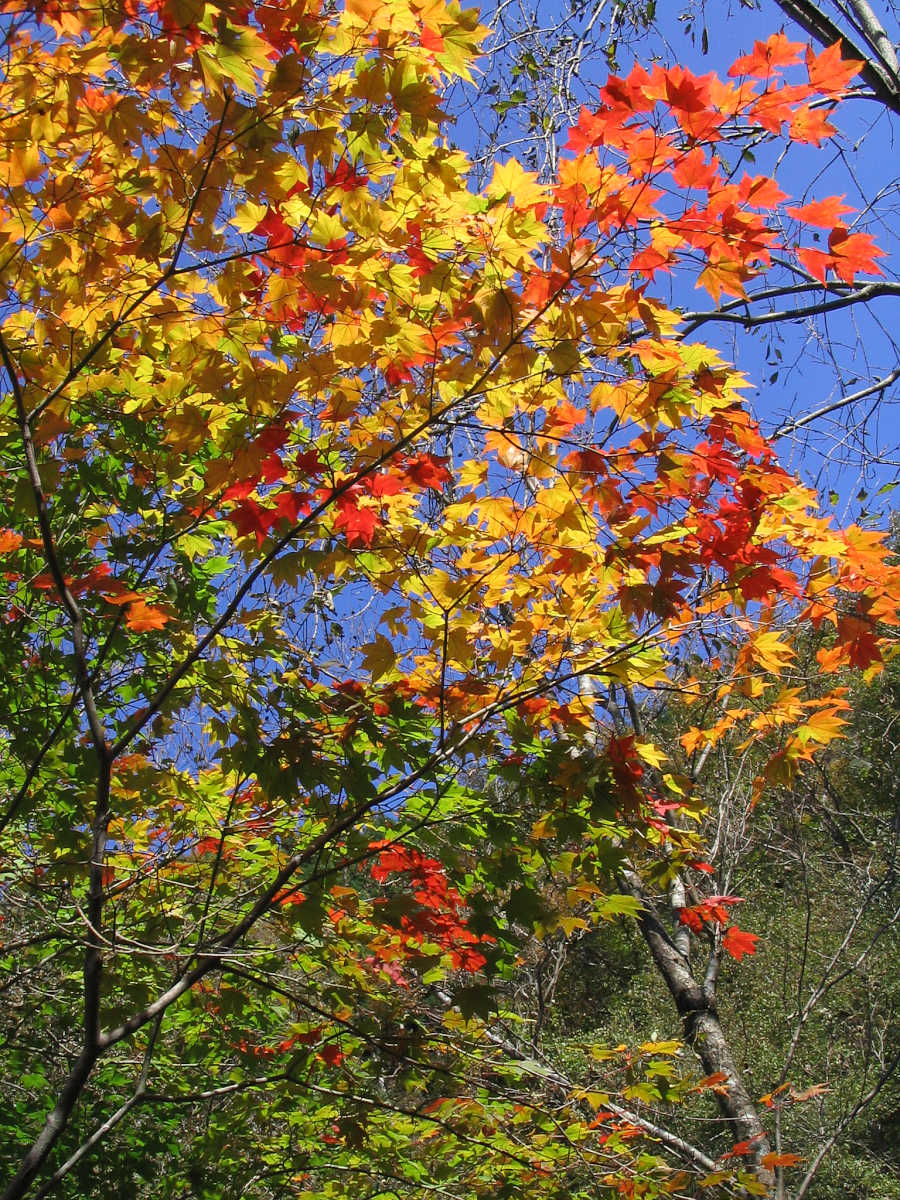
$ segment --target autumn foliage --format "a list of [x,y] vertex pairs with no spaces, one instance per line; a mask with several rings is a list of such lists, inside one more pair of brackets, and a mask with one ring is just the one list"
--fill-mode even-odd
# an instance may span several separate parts
[[[879,248],[848,225],[841,196],[794,206],[771,177],[733,170],[733,148],[752,134],[819,146],[834,134],[830,113],[856,72],[836,46],[817,55],[777,34],[737,61],[726,80],[658,66],[609,80],[572,130],[555,180],[500,161],[482,191],[444,131],[444,96],[453,79],[469,80],[483,33],[474,11],[408,0],[115,4],[7,1],[0,162],[2,418],[2,735],[5,752],[0,884],[13,992],[36,1011],[31,1034],[6,1041],[7,1070],[33,1080],[6,1135],[10,1198],[36,1193],[57,1168],[74,1189],[91,1130],[126,1105],[103,1137],[123,1139],[152,1108],[163,1147],[189,1105],[223,1102],[199,1152],[240,1180],[278,1160],[286,1195],[352,1195],[368,1171],[413,1196],[435,1167],[466,1195],[654,1194],[682,1186],[665,1148],[641,1151],[647,1128],[610,1100],[679,1099],[696,1081],[660,1083],[662,1047],[612,1057],[600,1083],[552,1082],[566,1119],[551,1118],[527,1068],[491,1024],[495,992],[532,938],[639,911],[619,885],[623,871],[664,886],[666,871],[692,871],[697,896],[680,917],[740,962],[756,945],[708,874],[690,821],[705,800],[650,740],[612,729],[604,696],[676,688],[697,719],[680,733],[688,755],[732,734],[760,747],[759,797],[839,734],[846,700],[826,679],[847,666],[877,671],[900,592],[879,534],[830,524],[811,493],[784,469],[741,397],[744,378],[713,349],[682,336],[678,306],[662,299],[669,276],[727,303],[785,259],[821,282],[878,273]],[[820,633],[816,686],[793,672],[799,628]],[[55,971],[40,1004],[29,989]]]

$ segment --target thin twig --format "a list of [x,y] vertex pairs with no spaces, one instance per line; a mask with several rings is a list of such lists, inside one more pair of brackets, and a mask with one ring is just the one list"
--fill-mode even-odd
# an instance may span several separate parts
[[771,440],[790,434],[820,418],[846,407],[869,396],[883,392],[900,377],[900,366],[884,377],[858,391],[843,397],[799,418],[786,423],[778,428],[770,436]]

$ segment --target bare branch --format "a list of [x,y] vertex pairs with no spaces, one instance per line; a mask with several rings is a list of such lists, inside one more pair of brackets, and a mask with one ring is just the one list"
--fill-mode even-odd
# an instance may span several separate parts
[[900,366],[887,375],[868,386],[789,422],[777,428],[771,436],[773,440],[794,432],[820,418],[849,406],[869,396],[882,393],[893,383],[900,378]]

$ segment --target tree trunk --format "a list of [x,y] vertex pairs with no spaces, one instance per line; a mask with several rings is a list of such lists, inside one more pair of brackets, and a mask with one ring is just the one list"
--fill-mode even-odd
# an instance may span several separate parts
[[728,1124],[733,1143],[750,1142],[747,1163],[752,1166],[761,1182],[770,1190],[774,1187],[774,1173],[761,1165],[761,1158],[772,1150],[756,1106],[743,1081],[717,1011],[715,985],[718,966],[717,956],[712,954],[704,982],[698,983],[687,959],[667,932],[652,904],[641,890],[629,886],[629,891],[640,899],[643,907],[638,925],[654,961],[672,996],[682,1021],[685,1040],[698,1057],[707,1075],[720,1074],[726,1077],[715,1093],[720,1114]]

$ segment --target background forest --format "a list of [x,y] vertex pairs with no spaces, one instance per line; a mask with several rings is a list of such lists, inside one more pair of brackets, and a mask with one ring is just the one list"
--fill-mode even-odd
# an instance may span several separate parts
[[203,1199],[771,1197],[776,1200],[900,1200],[900,893],[898,443],[898,20],[892,5],[856,0],[717,0],[664,8],[651,2],[500,3],[480,14],[435,0],[3,2],[0,102],[1,554],[0,652],[0,1196]]

